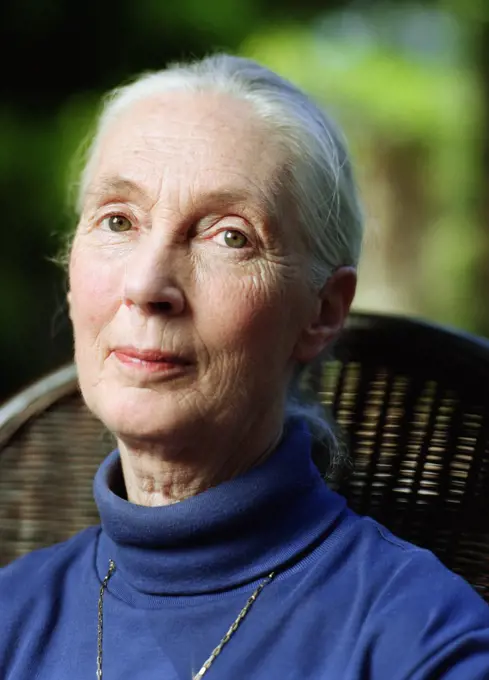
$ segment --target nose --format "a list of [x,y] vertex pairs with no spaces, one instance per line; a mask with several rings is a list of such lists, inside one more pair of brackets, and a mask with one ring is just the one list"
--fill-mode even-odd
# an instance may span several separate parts
[[123,302],[129,306],[136,306],[147,314],[162,313],[174,316],[182,314],[185,308],[185,296],[174,275],[175,271],[175,248],[167,244],[156,244],[149,239],[144,243],[140,242],[126,263],[123,294]]

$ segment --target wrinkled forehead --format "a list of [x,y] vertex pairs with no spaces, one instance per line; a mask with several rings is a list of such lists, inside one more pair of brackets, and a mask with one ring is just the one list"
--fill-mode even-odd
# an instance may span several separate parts
[[156,198],[166,191],[181,194],[182,201],[186,193],[230,191],[268,201],[271,207],[279,201],[286,157],[275,134],[257,116],[250,103],[219,93],[197,92],[167,92],[133,103],[106,124],[87,169],[86,185],[88,195],[99,190],[108,177],[123,177],[136,184],[144,186],[146,192]]

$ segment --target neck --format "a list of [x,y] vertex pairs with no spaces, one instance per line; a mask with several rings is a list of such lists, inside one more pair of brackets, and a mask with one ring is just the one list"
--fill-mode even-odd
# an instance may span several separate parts
[[268,423],[262,422],[259,427],[251,427],[244,431],[242,427],[226,428],[226,434],[219,432],[196,432],[189,443],[188,435],[181,439],[174,433],[156,441],[138,441],[118,440],[123,474],[128,500],[138,505],[155,507],[176,503],[238,476],[266,459],[275,448],[282,435],[282,419],[274,418]]

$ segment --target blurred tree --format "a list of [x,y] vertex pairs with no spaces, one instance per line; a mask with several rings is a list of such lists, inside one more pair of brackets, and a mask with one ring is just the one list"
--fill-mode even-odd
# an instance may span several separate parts
[[483,100],[484,121],[481,130],[480,146],[481,150],[481,178],[477,197],[480,208],[480,218],[481,246],[477,266],[478,274],[475,289],[478,301],[477,306],[478,311],[477,324],[479,332],[489,337],[489,312],[488,308],[489,298],[489,8],[486,2],[479,39],[478,60]]
[[477,330],[474,300],[469,296],[474,284],[469,280],[478,254],[474,228],[476,212],[470,200],[478,153],[474,130],[478,128],[481,115],[480,88],[470,66],[464,63],[461,32],[454,19],[433,8],[390,6],[381,9],[347,10],[319,19],[313,32],[307,28],[278,29],[256,34],[247,41],[245,50],[294,80],[313,94],[342,121],[356,153],[368,209],[369,224],[357,303],[364,307],[415,314]]
[[478,333],[489,337],[489,311],[487,302],[489,291],[489,3],[485,0],[441,0],[441,6],[454,14],[465,30],[464,50],[467,58],[473,65],[478,80],[481,102],[481,115],[473,134],[477,153],[475,159],[477,174],[472,184],[473,190],[470,198],[477,211],[477,232],[474,236],[477,243],[477,256],[474,262],[471,293],[471,303],[474,310],[474,325]]

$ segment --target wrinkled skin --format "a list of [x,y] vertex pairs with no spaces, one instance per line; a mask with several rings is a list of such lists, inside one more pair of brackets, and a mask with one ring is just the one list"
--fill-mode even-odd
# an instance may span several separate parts
[[[142,504],[163,504],[184,498],[234,475],[258,461],[280,435],[286,389],[293,363],[312,359],[341,327],[354,292],[354,272],[343,268],[319,296],[307,285],[307,258],[294,220],[274,220],[285,159],[269,132],[255,119],[249,105],[222,94],[171,92],[136,102],[111,123],[93,160],[70,261],[70,311],[75,333],[75,353],[82,391],[88,406],[118,438],[129,499]],[[155,373],[120,361],[114,349],[130,346],[139,349],[157,349],[184,357],[187,363],[174,371]]]

